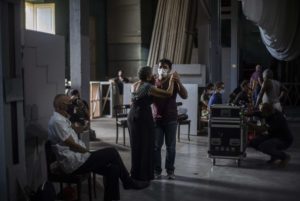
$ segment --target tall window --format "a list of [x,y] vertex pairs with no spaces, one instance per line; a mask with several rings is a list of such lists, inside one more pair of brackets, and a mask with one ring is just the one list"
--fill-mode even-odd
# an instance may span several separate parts
[[55,4],[53,3],[42,3],[44,4],[38,3],[39,4],[34,3],[30,3],[26,2],[25,5],[25,11],[26,29],[54,34],[55,34]]

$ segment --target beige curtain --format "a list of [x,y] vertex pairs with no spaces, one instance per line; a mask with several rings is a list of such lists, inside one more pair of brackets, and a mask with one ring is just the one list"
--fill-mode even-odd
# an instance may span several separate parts
[[185,63],[189,63],[191,56],[193,45],[194,36],[197,36],[195,27],[197,12],[197,0],[159,0],[158,2],[155,20],[148,59],[147,65],[153,67],[162,58],[166,58],[170,59],[174,63],[181,64]]

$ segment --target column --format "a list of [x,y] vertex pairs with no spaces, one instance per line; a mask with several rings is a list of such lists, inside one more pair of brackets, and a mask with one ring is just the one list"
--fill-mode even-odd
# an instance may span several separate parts
[[88,1],[82,0],[73,0],[69,2],[69,30],[70,36],[69,40],[70,48],[70,76],[71,80],[72,88],[75,88],[79,90],[83,99],[87,101],[89,100],[89,92],[90,70],[89,45],[88,29],[89,19]]
[[221,63],[221,32],[220,15],[220,11],[221,1],[219,0],[210,0],[211,21],[210,28],[210,67],[208,68],[209,72],[209,81],[213,82],[220,81],[221,79],[222,72]]
[[231,0],[231,71],[230,69],[231,74],[230,75],[231,79],[230,84],[230,91],[232,91],[237,87],[238,81],[239,60],[238,41],[238,19],[239,21],[238,14],[238,3],[240,3],[236,0]]

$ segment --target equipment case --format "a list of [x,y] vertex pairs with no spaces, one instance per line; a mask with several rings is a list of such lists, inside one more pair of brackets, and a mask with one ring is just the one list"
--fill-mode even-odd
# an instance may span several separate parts
[[212,160],[214,166],[217,158],[230,159],[236,160],[238,166],[240,166],[240,160],[246,156],[245,150],[247,142],[246,131],[243,121],[242,108],[237,106],[221,105],[212,105],[210,109],[209,121],[208,125],[209,145],[208,155]]

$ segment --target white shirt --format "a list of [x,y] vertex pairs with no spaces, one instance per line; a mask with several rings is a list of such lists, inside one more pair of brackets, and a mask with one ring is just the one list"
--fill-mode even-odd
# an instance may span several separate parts
[[267,91],[263,94],[262,103],[269,103],[273,104],[273,107],[279,111],[282,112],[282,109],[279,98],[280,96],[281,90],[280,92],[281,85],[279,81],[271,79],[272,87],[269,91]]
[[77,169],[87,160],[91,153],[81,153],[72,151],[69,147],[64,144],[64,141],[71,136],[75,142],[85,148],[86,148],[85,144],[79,139],[76,133],[71,126],[71,122],[67,118],[56,112],[54,112],[49,122],[48,127],[48,137],[52,144],[52,149],[56,155],[58,161],[61,167],[65,173],[71,173]]

